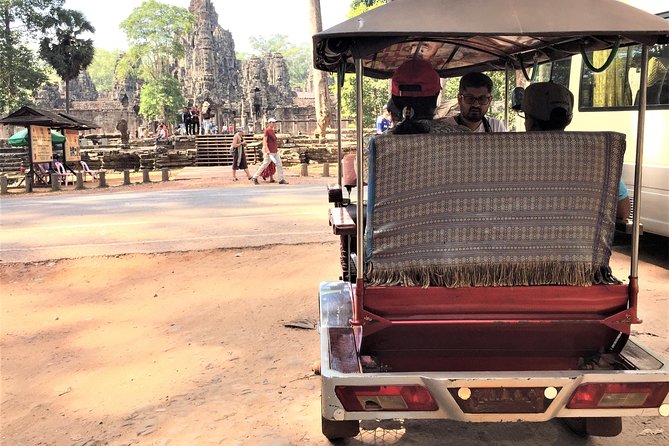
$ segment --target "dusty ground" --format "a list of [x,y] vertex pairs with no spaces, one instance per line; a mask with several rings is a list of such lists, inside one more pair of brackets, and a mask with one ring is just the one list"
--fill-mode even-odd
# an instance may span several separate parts
[[321,440],[308,435],[319,432],[319,381],[310,368],[319,355],[317,331],[283,327],[286,322],[305,319],[317,321],[317,285],[322,278],[336,277],[337,246],[330,244],[262,249],[88,258],[36,264],[2,266],[0,271],[3,287],[2,330],[2,445],[77,445],[93,439],[101,444],[168,444],[182,445],[223,444],[316,444]]
[[[47,445],[81,446],[124,445],[327,445],[320,433],[319,378],[312,373],[312,364],[319,358],[317,330],[285,327],[290,321],[317,321],[317,283],[338,277],[338,247],[334,238],[321,244],[250,249],[84,258],[36,263],[0,265],[2,296],[0,314],[2,393],[0,445],[6,446]],[[665,265],[644,264],[640,316],[645,320],[635,337],[669,357],[667,319],[669,272]],[[456,423],[443,424],[434,432],[420,423],[416,434],[401,444],[447,444],[437,440],[446,432],[472,440],[461,444],[534,444],[519,440],[514,426],[471,429]],[[577,444],[665,445],[669,437],[666,419],[649,423],[637,418],[625,443],[600,441]],[[228,179],[215,179],[132,186],[117,189],[165,187],[205,187],[212,184],[234,184]],[[616,252],[613,263],[618,276],[625,277],[629,258]],[[571,443],[574,438],[562,433],[542,440],[554,444]],[[366,444],[400,444],[395,436],[360,442]],[[533,428],[522,427],[524,434],[534,435]]]

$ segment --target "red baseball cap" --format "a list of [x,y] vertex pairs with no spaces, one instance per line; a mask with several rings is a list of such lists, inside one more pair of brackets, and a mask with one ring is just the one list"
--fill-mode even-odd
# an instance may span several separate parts
[[403,63],[395,72],[392,77],[392,81],[391,92],[393,96],[412,97],[427,97],[436,95],[441,90],[440,77],[427,60],[410,60]]

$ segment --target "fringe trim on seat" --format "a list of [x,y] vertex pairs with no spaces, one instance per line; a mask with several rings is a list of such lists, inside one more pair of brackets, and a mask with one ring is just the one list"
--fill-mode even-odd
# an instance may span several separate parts
[[370,262],[366,276],[369,285],[378,286],[445,287],[453,288],[474,287],[525,286],[546,285],[587,286],[594,284],[621,284],[614,276],[608,266],[594,266],[588,263],[566,263],[548,262],[546,263],[534,263],[491,265],[427,266],[423,267],[412,267],[399,269],[389,268],[377,268]]

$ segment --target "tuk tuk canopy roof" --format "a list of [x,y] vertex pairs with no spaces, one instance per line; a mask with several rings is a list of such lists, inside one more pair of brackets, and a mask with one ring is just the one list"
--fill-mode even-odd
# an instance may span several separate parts
[[614,0],[395,0],[313,35],[314,66],[322,71],[336,72],[340,70],[354,72],[354,58],[362,58],[365,75],[378,78],[389,78],[404,61],[414,58],[429,59],[442,77],[458,76],[471,71],[499,70],[508,67],[518,69],[538,63],[562,59],[584,51],[598,50],[640,43],[652,44],[669,42],[669,23],[662,18]]

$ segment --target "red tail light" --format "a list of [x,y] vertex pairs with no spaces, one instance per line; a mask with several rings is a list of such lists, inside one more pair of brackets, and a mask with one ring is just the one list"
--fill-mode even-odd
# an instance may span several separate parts
[[659,407],[663,402],[669,392],[669,383],[665,382],[657,382],[655,383],[592,383],[579,386],[573,394],[567,406],[570,409],[620,408],[648,408]]
[[347,411],[435,411],[439,408],[427,389],[418,385],[402,385],[398,386],[392,385],[390,386],[335,386],[335,393]]

